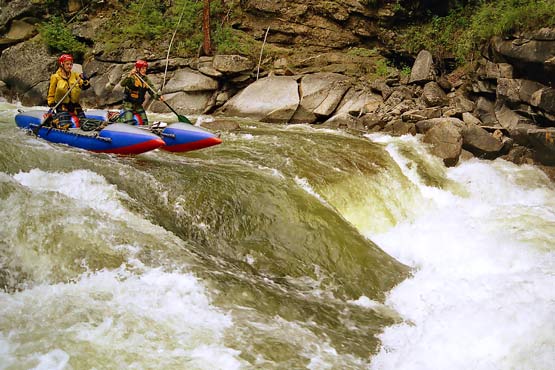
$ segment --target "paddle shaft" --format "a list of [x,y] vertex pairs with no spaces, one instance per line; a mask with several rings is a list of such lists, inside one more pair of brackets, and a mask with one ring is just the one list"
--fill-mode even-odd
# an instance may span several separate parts
[[[177,119],[182,122],[192,124],[186,117],[179,114],[164,100],[160,100],[179,118]],[[142,78],[141,77],[139,73],[135,73],[135,74],[140,81],[146,85],[149,90],[155,94],[157,94],[157,92]]]

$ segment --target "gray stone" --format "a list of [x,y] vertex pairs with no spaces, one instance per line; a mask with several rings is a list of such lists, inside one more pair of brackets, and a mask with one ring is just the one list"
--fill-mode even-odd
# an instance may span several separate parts
[[421,50],[417,56],[412,68],[411,73],[409,80],[409,83],[425,83],[434,79],[434,70],[433,59],[432,55],[429,51],[425,50]]
[[462,148],[463,139],[460,130],[449,122],[445,121],[439,123],[427,131],[423,139],[424,142],[431,144],[431,153],[441,158],[446,166],[451,167],[457,165]]
[[230,99],[221,109],[220,114],[243,116],[261,120],[284,123],[289,121],[298,107],[300,100],[298,93],[298,84],[294,78],[282,76],[274,76],[261,79],[250,85]]
[[500,152],[503,147],[503,142],[495,138],[484,129],[477,125],[473,124],[467,124],[465,129],[463,131],[463,148],[469,151],[478,157],[492,159],[500,155]]

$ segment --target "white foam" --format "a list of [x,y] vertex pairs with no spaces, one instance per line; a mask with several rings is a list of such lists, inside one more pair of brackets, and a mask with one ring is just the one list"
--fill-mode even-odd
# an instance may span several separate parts
[[326,203],[324,199],[315,191],[314,190],[306,178],[301,178],[296,176],[294,180],[295,180],[295,183],[305,191],[316,198],[321,202]]
[[444,190],[429,191],[417,180],[416,185],[429,202],[412,221],[402,222],[385,233],[368,236],[392,256],[415,269],[414,275],[391,291],[386,302],[406,319],[404,323],[387,328],[381,336],[382,348],[371,364],[373,369],[549,369],[555,362],[555,294],[553,277],[555,257],[552,239],[555,235],[555,191],[541,172],[530,167],[519,167],[503,161],[488,162],[473,160],[448,170],[448,177],[466,187],[468,197],[458,196]]
[[55,172],[47,172],[37,169],[32,169],[31,171],[14,175],[14,178],[22,184],[30,188],[41,191],[52,191],[60,193],[79,201],[82,205],[96,210],[101,212],[108,213],[116,217],[123,217],[128,216],[128,213],[122,205],[120,199],[126,197],[125,193],[119,191],[115,185],[108,184],[106,180],[101,176],[89,170],[77,170],[65,173]]
[[[166,272],[159,269],[146,270],[140,275],[133,274],[123,268],[111,271],[104,270],[84,276],[74,283],[38,286],[28,290],[11,294],[0,293],[0,326],[10,334],[2,340],[8,344],[0,355],[0,363],[18,363],[27,363],[39,360],[39,368],[63,368],[70,358],[77,363],[93,355],[99,363],[109,363],[120,368],[128,368],[137,362],[146,368],[165,368],[193,364],[195,368],[208,369],[217,364],[216,368],[235,369],[241,366],[237,351],[226,347],[224,343],[224,331],[232,325],[231,317],[212,306],[202,284],[192,274],[179,272]],[[30,346],[36,349],[31,353],[17,353],[17,347]],[[42,330],[35,328],[36,323],[42,323]],[[31,331],[34,336],[24,336]]]

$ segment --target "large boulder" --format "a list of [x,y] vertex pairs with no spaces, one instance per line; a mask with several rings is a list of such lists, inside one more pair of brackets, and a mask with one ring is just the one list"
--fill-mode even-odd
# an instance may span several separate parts
[[513,129],[518,125],[522,123],[529,123],[531,120],[519,114],[512,110],[504,104],[499,103],[495,110],[495,115],[498,123],[504,128],[509,129]]
[[28,41],[17,44],[3,51],[0,57],[0,80],[4,81],[11,91],[12,94],[21,97],[21,102],[25,105],[44,105],[46,102],[47,89],[50,76],[55,70],[56,66],[56,57],[50,55],[46,47],[36,37]]
[[427,107],[431,107],[442,106],[448,104],[448,99],[446,94],[436,82],[432,81],[426,84],[423,89],[422,94],[422,98]]
[[531,106],[532,105],[539,108],[548,113],[555,114],[555,89],[546,87],[541,89],[534,92],[530,99]]
[[531,105],[533,94],[546,86],[535,81],[520,79],[513,79],[501,78],[497,80],[497,87],[496,91],[498,99],[503,99],[506,103],[517,104],[523,102]]
[[463,132],[463,148],[478,157],[483,158],[492,159],[500,155],[500,152],[503,148],[503,142],[495,138],[488,132],[480,126],[473,124],[467,124]]
[[188,92],[203,91],[213,91],[218,89],[218,81],[201,73],[188,68],[177,70],[164,87],[163,93],[172,93],[180,91]]
[[113,64],[103,63],[103,67],[92,65],[83,66],[85,71],[91,70],[89,68],[99,69],[103,72],[91,79],[91,88],[82,92],[81,97],[81,102],[83,106],[90,107],[103,107],[121,103],[123,96],[123,87],[120,86],[119,83],[124,73],[124,65],[120,64]]
[[[180,91],[178,92],[164,95],[165,100],[173,109],[181,114],[200,114],[205,111],[209,104],[213,93],[209,91],[187,92]],[[150,106],[151,111],[159,113],[169,113],[170,109],[162,102],[154,100]],[[148,100],[146,104],[150,102]]]
[[535,159],[544,165],[555,166],[555,128],[552,127],[548,128],[538,128],[535,126],[527,124],[523,124],[510,131],[511,138],[514,138],[516,143],[533,150]]
[[421,50],[417,56],[412,68],[409,80],[409,83],[421,83],[423,84],[433,80],[435,75],[433,60],[432,54],[426,50]]
[[423,139],[424,142],[431,144],[431,153],[442,159],[445,165],[449,167],[454,166],[458,163],[460,153],[461,154],[463,139],[460,128],[448,121],[440,121],[440,122],[427,131]]
[[348,77],[339,74],[331,73],[317,73],[310,74],[302,78],[300,84],[300,105],[291,120],[292,123],[313,123],[320,117],[327,118],[333,113],[350,85]]
[[473,115],[486,125],[494,125],[498,123],[496,115],[495,106],[495,102],[492,101],[484,97],[479,97],[476,101],[476,105],[474,110]]
[[267,122],[284,123],[288,122],[296,111],[300,101],[298,89],[298,84],[295,78],[284,76],[271,76],[259,80],[242,90],[226,103],[218,112],[228,115],[249,117]]
[[363,89],[359,89],[355,87],[351,87],[345,94],[336,110],[335,114],[346,113],[357,116],[368,112],[370,106],[374,106],[383,102],[382,97],[379,95]]
[[1,8],[0,15],[0,34],[5,32],[7,27],[11,22],[11,21],[20,17],[25,14],[30,15],[37,15],[44,12],[44,6],[32,0],[12,0],[7,2],[7,4],[3,5],[0,4]]

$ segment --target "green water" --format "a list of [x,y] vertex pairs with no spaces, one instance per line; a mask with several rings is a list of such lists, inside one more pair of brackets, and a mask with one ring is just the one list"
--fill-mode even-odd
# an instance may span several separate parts
[[[6,105],[0,117],[0,202],[2,221],[0,228],[0,278],[2,311],[0,344],[4,343],[6,369],[21,369],[49,363],[68,368],[307,368],[357,368],[367,365],[380,346],[377,336],[386,327],[401,320],[394,311],[380,304],[389,290],[410,275],[410,271],[361,234],[360,225],[371,223],[375,229],[386,229],[408,215],[417,194],[383,146],[360,137],[302,126],[277,126],[239,119],[241,130],[222,134],[223,144],[196,152],[176,154],[159,151],[128,157],[92,153],[42,141],[17,129],[13,123],[14,108]],[[352,303],[362,296],[374,302],[373,309]],[[188,289],[195,291],[202,303],[199,307]],[[19,176],[30,178],[25,186]],[[180,286],[183,279],[192,285]]]

